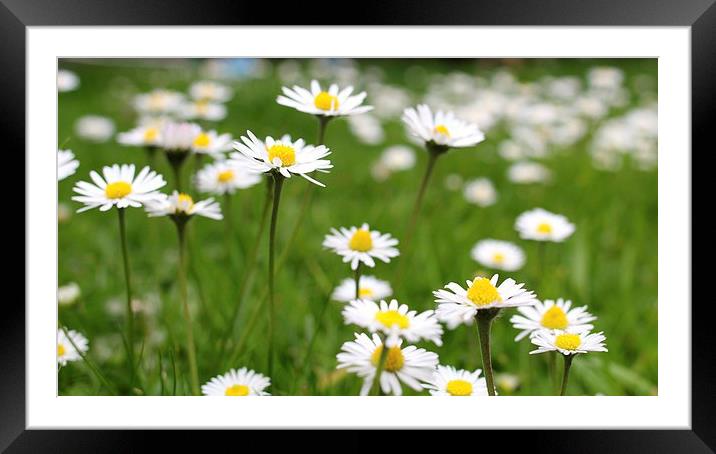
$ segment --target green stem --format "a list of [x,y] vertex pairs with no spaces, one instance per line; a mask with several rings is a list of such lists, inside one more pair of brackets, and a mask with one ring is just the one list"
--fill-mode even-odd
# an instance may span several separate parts
[[189,362],[191,387],[193,395],[199,395],[199,387],[198,372],[196,358],[196,352],[193,334],[193,329],[187,294],[187,276],[186,237],[185,232],[187,219],[175,219],[178,234],[179,244],[179,264],[178,275],[180,296],[186,328],[186,345]]
[[354,273],[355,285],[355,299],[360,299],[360,289],[361,267],[361,263],[359,262],[357,267]]
[[132,307],[132,295],[131,278],[128,253],[127,248],[126,231],[125,212],[125,208],[117,208],[118,214],[121,246],[125,279],[126,293],[126,329],[128,364],[130,372],[130,388],[134,387],[135,375],[134,352],[134,319]]
[[317,141],[316,145],[323,145],[324,143],[324,139],[325,135],[326,127],[328,123],[332,117],[322,116],[318,116],[319,125],[318,132]]
[[275,299],[274,276],[275,244],[275,236],[278,217],[278,211],[282,186],[284,177],[279,174],[274,174],[274,187],[273,200],[269,238],[269,261],[268,270],[269,304],[268,351],[268,373],[270,377],[273,376],[274,335],[275,323]]
[[564,370],[563,374],[561,387],[560,392],[560,396],[566,395],[566,391],[568,383],[568,378],[570,369],[574,355],[564,355]]
[[63,326],[62,329],[65,334],[65,336],[75,350],[80,356],[83,361],[90,369],[100,381],[108,390],[112,395],[116,395],[116,392],[114,388],[106,378],[99,370],[97,367],[80,349],[69,334],[67,328]]
[[405,239],[402,244],[401,248],[403,256],[396,277],[396,286],[399,286],[405,268],[409,260],[410,248],[417,224],[424,197],[436,164],[438,157],[443,153],[428,148],[428,160],[425,172],[422,179],[405,234]]
[[175,183],[175,188],[178,192],[182,192],[183,185],[182,183],[181,172],[182,166],[189,152],[166,152],[165,154],[173,172]]
[[499,313],[500,309],[485,309],[483,310],[478,310],[476,317],[478,334],[480,342],[483,370],[487,384],[487,388],[489,396],[495,396],[494,378],[491,359],[491,347],[490,334],[492,321]]
[[381,351],[378,363],[369,394],[372,396],[376,396],[381,395],[382,391],[380,384],[380,378],[384,369],[387,358],[389,352],[389,348],[386,348],[385,341],[386,343],[386,337],[381,336],[382,343],[380,347]]
[[547,357],[548,359],[548,366],[551,383],[553,388],[551,391],[554,392],[557,386],[559,386],[556,360],[557,352],[553,351],[548,353]]

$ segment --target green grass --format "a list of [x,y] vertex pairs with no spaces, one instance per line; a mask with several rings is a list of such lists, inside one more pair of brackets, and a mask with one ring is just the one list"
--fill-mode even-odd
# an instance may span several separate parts
[[[573,363],[569,394],[645,395],[657,393],[657,171],[638,171],[628,165],[616,173],[594,170],[587,149],[590,133],[573,147],[553,153],[542,162],[553,171],[553,180],[547,185],[513,185],[505,178],[509,163],[498,156],[497,146],[507,133],[497,128],[476,148],[452,151],[440,159],[427,194],[406,274],[394,297],[418,311],[434,308],[432,291],[451,281],[462,282],[481,269],[468,255],[476,240],[489,237],[514,241],[529,254],[526,267],[510,275],[543,298],[566,298],[598,315],[595,328],[606,333],[609,352],[581,356]],[[381,146],[362,145],[349,131],[345,119],[330,122],[325,141],[332,150],[333,173],[319,176],[328,188],[315,188],[314,200],[277,276],[277,357],[270,392],[277,395],[294,394],[350,395],[359,392],[360,380],[353,375],[336,373],[336,355],[357,329],[343,324],[340,303],[329,301],[307,368],[303,367],[310,338],[333,287],[352,273],[336,256],[320,247],[328,228],[369,222],[377,230],[403,236],[427,156],[419,150],[417,166],[379,183],[372,179],[369,168],[387,144],[408,143],[398,118],[385,124],[386,142]],[[148,218],[140,208],[127,210],[128,244],[136,298],[151,310],[138,315],[139,338],[143,341],[138,391],[130,391],[122,336],[125,293],[116,213],[93,211],[74,215],[59,226],[59,283],[78,282],[83,295],[75,306],[59,308],[60,325],[83,332],[90,341],[89,359],[121,393],[181,395],[189,392],[188,364],[184,348],[185,335],[176,279],[178,253],[176,231],[168,218]],[[253,243],[265,190],[262,184],[238,193],[233,202],[235,236],[231,248],[226,248],[223,223],[202,218],[192,220],[189,227],[189,302],[193,310],[200,382],[242,365],[266,373],[266,302],[268,234],[261,239],[255,284],[243,307],[225,353],[221,354],[222,336],[237,300],[245,267],[245,252]],[[120,132],[130,129],[136,119],[129,103],[132,94],[163,86],[184,91],[197,76],[192,69],[152,69],[129,61],[119,67],[97,62],[61,62],[61,66],[79,73],[82,85],[78,91],[59,94],[59,144],[66,140],[81,162],[77,173],[59,183],[59,201],[76,210],[80,205],[70,201],[74,182],[88,178],[88,171],[115,163],[148,164],[144,150],[120,146],[114,141],[95,145],[74,137],[73,124],[78,117],[92,113],[113,117]],[[227,119],[215,125],[218,131],[239,135],[250,129],[259,136],[288,133],[315,141],[317,126],[315,118],[274,103],[282,83],[272,72],[263,78],[236,81]],[[508,309],[493,325],[494,372],[516,374],[522,383],[513,395],[543,395],[552,393],[545,355],[529,356],[532,345],[512,341],[517,332],[507,320],[516,311]],[[359,63],[360,67],[380,66],[387,82],[408,88],[418,102],[425,91],[425,74],[459,70],[487,76],[505,63],[467,60],[421,61],[384,60]],[[520,240],[513,227],[517,214],[537,206],[566,215],[578,228],[567,242],[547,244],[545,265],[538,267],[535,243]],[[582,75],[595,63],[623,67],[628,83],[638,74],[656,75],[656,60],[535,60],[508,67],[521,80],[533,80],[545,75]],[[439,354],[441,363],[472,369],[481,367],[475,326],[446,331],[442,348],[426,343],[424,347]],[[480,209],[444,187],[445,176],[454,172],[466,178],[485,176],[493,181],[499,193],[498,204]],[[278,256],[282,255],[301,210],[307,181],[297,177],[285,182],[277,233]],[[110,392],[88,365],[77,361],[59,371],[60,395],[96,395]],[[368,273],[392,282],[402,258],[388,264],[380,263]],[[156,168],[173,186],[170,169],[162,156]],[[422,66],[421,78],[406,70],[406,66]]]

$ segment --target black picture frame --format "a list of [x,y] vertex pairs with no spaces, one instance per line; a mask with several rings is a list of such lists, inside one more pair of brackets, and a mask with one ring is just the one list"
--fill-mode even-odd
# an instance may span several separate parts
[[[279,25],[288,23],[310,25],[398,25],[483,26],[506,25],[569,26],[691,26],[692,102],[692,149],[711,140],[710,125],[716,113],[716,11],[715,0],[506,0],[496,1],[444,0],[440,3],[411,0],[348,4],[314,1],[309,4],[284,2],[272,4],[265,2],[164,0],[0,0],[0,55],[4,66],[0,73],[4,110],[1,127],[6,148],[25,149],[25,51],[26,27],[44,25]],[[606,430],[536,431],[509,437],[510,451],[522,443],[531,451],[544,449],[553,452],[713,452],[716,448],[716,425],[710,418],[712,409],[716,408],[714,343],[709,319],[706,315],[710,301],[692,305],[692,375],[691,430],[648,430]],[[0,393],[0,448],[9,452],[114,452],[139,451],[151,446],[146,437],[159,435],[143,431],[44,431],[25,430],[25,308],[15,302],[5,301],[0,319],[0,335],[3,354]],[[171,445],[184,444],[196,435],[176,431],[171,437]],[[465,440],[488,436],[482,433]]]

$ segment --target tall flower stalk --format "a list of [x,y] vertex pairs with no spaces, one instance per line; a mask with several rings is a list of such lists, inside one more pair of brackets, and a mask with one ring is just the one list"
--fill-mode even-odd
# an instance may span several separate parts
[[273,182],[273,197],[269,237],[268,281],[269,295],[268,299],[269,305],[268,351],[268,375],[273,377],[274,336],[275,326],[275,285],[274,280],[275,240],[276,228],[278,220],[278,213],[280,198],[284,177],[277,173],[272,174]]
[[567,385],[568,383],[569,373],[574,355],[564,355],[564,366],[561,384],[560,391],[559,395],[562,396],[566,395]]
[[169,216],[175,225],[178,237],[179,259],[177,272],[180,304],[185,324],[186,338],[186,348],[189,365],[189,371],[191,391],[193,395],[199,395],[199,381],[197,360],[193,326],[188,297],[187,270],[188,261],[187,252],[187,239],[186,230],[190,219],[196,215],[202,216],[219,221],[223,218],[219,204],[211,198],[195,203],[190,195],[176,191],[169,196],[162,194],[162,198],[147,204],[146,209],[150,217],[163,216]]
[[486,310],[478,311],[476,317],[478,334],[480,343],[481,355],[484,373],[486,379],[488,395],[493,396],[495,395],[494,375],[492,366],[491,353],[491,329],[492,323],[499,313],[501,309],[492,309]]
[[123,267],[125,280],[126,296],[126,309],[125,313],[126,323],[125,327],[127,347],[127,354],[128,366],[130,373],[130,386],[133,386],[135,379],[134,344],[134,312],[132,306],[132,296],[131,273],[129,262],[129,257],[127,247],[126,230],[125,209],[120,207],[117,211],[118,215],[120,239],[123,261]]

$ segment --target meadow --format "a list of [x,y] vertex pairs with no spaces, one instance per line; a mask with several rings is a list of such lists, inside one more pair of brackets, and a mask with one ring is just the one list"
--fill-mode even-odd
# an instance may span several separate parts
[[[137,381],[130,385],[123,337],[125,285],[116,214],[97,210],[75,213],[82,205],[71,200],[73,184],[106,165],[129,163],[151,166],[167,179],[166,193],[175,186],[171,168],[160,150],[152,156],[144,148],[119,145],[115,134],[132,129],[139,118],[131,103],[134,96],[160,87],[183,92],[196,80],[214,79],[234,89],[223,120],[198,123],[237,139],[249,129],[259,137],[289,135],[316,144],[318,123],[313,116],[276,103],[282,86],[307,86],[313,78],[325,83],[351,84],[368,94],[365,103],[377,107],[368,121],[338,117],[327,125],[324,142],[331,150],[332,171],[316,177],[327,186],[321,189],[296,175],[284,183],[277,229],[275,361],[269,392],[274,395],[358,395],[362,379],[336,367],[341,345],[363,330],[343,323],[342,304],[331,299],[335,286],[353,275],[348,265],[321,244],[331,228],[364,224],[400,239],[400,257],[363,271],[393,284],[393,297],[419,311],[435,309],[433,291],[480,274],[510,276],[543,299],[565,298],[597,315],[594,331],[604,331],[609,352],[578,355],[569,381],[569,395],[657,395],[657,166],[642,155],[623,149],[615,156],[598,155],[593,147],[601,127],[631,111],[656,102],[657,60],[408,60],[241,60],[217,63],[198,60],[60,60],[59,66],[76,74],[81,82],[75,90],[59,93],[58,148],[72,150],[80,164],[75,174],[58,182],[59,287],[76,282],[81,295],[58,306],[58,325],[81,332],[90,341],[86,359],[59,368],[59,395],[190,395],[184,321],[177,282],[177,233],[169,218],[149,218],[143,209],[126,209],[128,251],[132,275],[139,361]],[[266,374],[268,314],[267,301],[268,231],[256,242],[267,186],[261,183],[226,198],[216,197],[226,218],[222,221],[198,217],[188,224],[188,300],[193,320],[199,380],[202,384],[232,368],[246,367]],[[453,110],[478,124],[487,137],[474,147],[452,149],[437,161],[407,255],[401,248],[428,156],[424,148],[410,139],[401,120],[402,109],[422,103]],[[519,332],[508,320],[517,310],[505,309],[491,329],[493,362],[499,395],[548,395],[556,393],[545,355],[529,355],[536,347],[527,340],[514,341]],[[470,370],[482,367],[477,332],[474,325],[444,330],[442,347],[423,340],[416,345],[439,354],[440,363]],[[567,217],[577,228],[566,241],[543,243],[521,239],[514,227],[519,214],[538,206]],[[606,112],[596,115],[587,106],[579,124],[553,117],[577,106],[576,97],[590,87],[590,70],[607,67],[624,77],[618,82],[619,101],[604,100]],[[489,238],[510,241],[524,249],[527,263],[515,272],[496,271],[475,262],[469,253],[477,241]],[[507,173],[516,160],[537,162],[549,171],[549,178],[529,184],[516,183]],[[77,121],[88,114],[111,118],[115,128],[108,138],[92,138],[78,130]],[[466,183],[477,178],[489,178],[496,194],[495,203],[473,203],[464,196]],[[385,149],[398,144],[412,148],[416,162],[390,170],[380,161]],[[197,201],[209,196],[194,189],[192,176],[204,162],[189,158],[183,168],[184,185]],[[517,114],[505,107],[509,100],[539,97],[535,105],[514,104]],[[406,395],[428,394],[402,387]],[[250,259],[254,247],[259,251],[254,264]],[[575,96],[568,88],[580,84]]]

